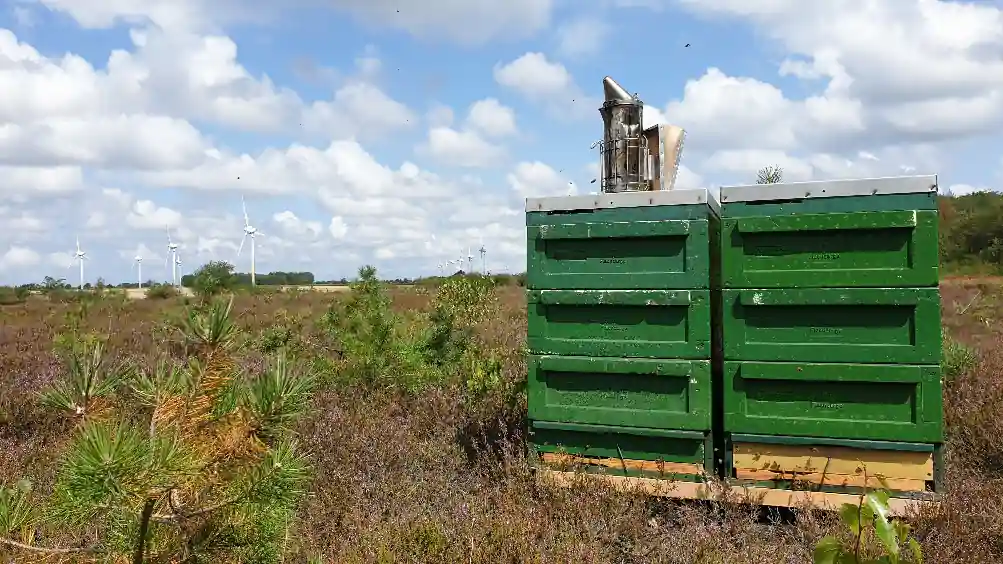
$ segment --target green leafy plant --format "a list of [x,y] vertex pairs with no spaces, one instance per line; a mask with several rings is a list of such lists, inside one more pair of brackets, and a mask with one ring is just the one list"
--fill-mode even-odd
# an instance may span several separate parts
[[[889,507],[889,493],[885,490],[873,490],[862,495],[858,504],[845,503],[841,506],[839,512],[841,521],[852,533],[854,540],[853,546],[848,548],[838,539],[832,536],[825,537],[816,546],[813,557],[814,564],[898,564],[906,562],[922,563],[922,552],[919,544],[915,538],[909,536],[911,529],[908,524],[891,518]],[[864,555],[864,544],[869,535],[877,538],[884,553],[876,558],[869,558]],[[904,551],[905,546],[909,549],[909,555]]]
[[468,366],[469,372],[465,384],[467,394],[474,399],[479,399],[491,392],[499,389],[505,384],[502,374],[502,363],[493,355],[484,356],[479,354],[468,355]]
[[88,417],[108,407],[107,400],[123,380],[126,374],[125,366],[110,366],[106,358],[103,342],[91,335],[63,344],[65,369],[63,377],[50,388],[42,392],[40,399],[43,405],[68,412],[78,417]]

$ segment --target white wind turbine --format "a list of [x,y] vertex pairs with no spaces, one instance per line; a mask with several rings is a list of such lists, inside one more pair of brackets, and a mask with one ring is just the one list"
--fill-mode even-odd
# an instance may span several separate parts
[[174,262],[176,267],[177,279],[178,280],[177,284],[179,288],[182,286],[183,271],[182,268],[182,262],[179,254],[175,254]]
[[244,234],[242,238],[241,243],[238,249],[237,255],[238,259],[248,235],[251,239],[250,248],[250,253],[251,267],[250,274],[252,286],[256,285],[255,256],[255,238],[258,230],[250,224],[246,208],[246,204],[242,195],[242,202],[245,224],[243,230]]
[[471,253],[471,249],[469,244],[467,250],[467,255],[466,257],[468,266],[467,270],[467,274],[473,274],[473,267],[472,265],[474,257]]
[[481,258],[482,264],[482,273],[487,276],[486,261],[485,257],[487,252],[484,244],[483,239],[483,235],[480,235],[480,246],[479,253]]
[[137,273],[137,288],[140,289],[142,288],[142,265],[143,257],[138,253],[134,259],[134,263]]
[[74,259],[79,263],[79,289],[83,291],[84,283],[84,260],[89,260],[85,252],[81,250],[79,239],[77,236],[76,241],[76,249],[73,258],[67,268],[72,268]]
[[172,286],[178,286],[177,266],[178,264],[177,253],[178,245],[172,241],[169,228],[168,231],[168,253],[165,262],[165,269],[170,262],[171,268]]

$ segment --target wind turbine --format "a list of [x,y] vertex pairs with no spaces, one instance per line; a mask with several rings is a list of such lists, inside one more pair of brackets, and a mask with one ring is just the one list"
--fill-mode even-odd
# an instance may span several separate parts
[[242,202],[245,224],[243,229],[244,233],[237,254],[238,259],[240,255],[245,242],[248,236],[251,238],[250,249],[251,268],[250,272],[251,282],[252,286],[256,285],[255,256],[255,238],[258,230],[250,224],[246,208],[246,204],[242,195]]
[[74,259],[79,263],[79,288],[82,292],[84,285],[84,260],[89,260],[85,252],[81,250],[79,239],[77,236],[76,241],[76,249],[73,258],[67,268],[72,268]]
[[179,288],[182,286],[182,262],[179,254],[175,253],[174,262],[176,268],[177,280],[178,280],[177,284]]
[[487,276],[486,261],[485,257],[486,255],[486,251],[483,240],[483,235],[480,235],[480,242],[481,246],[480,247],[479,252],[482,262],[482,273]]
[[137,288],[140,289],[142,288],[142,265],[143,257],[139,254],[134,258],[134,262],[137,272]]
[[165,269],[170,262],[171,266],[172,286],[178,286],[177,268],[177,254],[178,244],[172,242],[169,228],[167,232],[168,236],[168,254],[165,260]]
[[468,265],[467,274],[472,274],[473,270],[472,263],[474,258],[472,254],[471,253],[471,249],[469,245],[468,246],[467,253],[467,257],[466,255]]

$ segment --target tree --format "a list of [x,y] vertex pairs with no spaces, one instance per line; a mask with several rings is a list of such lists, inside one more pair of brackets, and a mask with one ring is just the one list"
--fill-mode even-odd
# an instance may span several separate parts
[[783,180],[783,172],[781,167],[777,166],[768,166],[759,170],[757,177],[757,184],[766,184],[781,183]]
[[[69,350],[65,379],[43,397],[47,406],[63,409],[76,425],[64,455],[49,504],[34,499],[30,482],[21,479],[12,489],[0,484],[0,546],[38,555],[86,553],[105,562],[279,562],[287,527],[308,480],[308,463],[299,451],[290,425],[305,411],[313,391],[313,375],[297,373],[281,351],[263,374],[243,375],[232,357],[239,336],[230,318],[232,302],[217,302],[190,311],[179,327],[189,354],[188,363],[179,364],[164,360],[151,370],[124,370],[105,361],[102,345],[92,340]],[[92,543],[67,549],[36,546],[34,539],[56,531],[73,532]]]
[[226,261],[210,261],[197,269],[191,276],[191,286],[193,290],[200,298],[205,299],[219,294],[225,291],[232,289],[236,281],[234,274],[234,266]]

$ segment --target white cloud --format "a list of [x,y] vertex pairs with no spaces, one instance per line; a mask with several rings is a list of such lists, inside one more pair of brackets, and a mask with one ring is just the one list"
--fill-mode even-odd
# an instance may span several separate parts
[[161,207],[149,200],[139,200],[133,204],[132,209],[126,218],[129,225],[135,228],[140,229],[155,230],[162,231],[179,227],[182,221],[182,217],[180,213],[175,210],[165,207]]
[[0,166],[0,178],[3,178],[3,184],[0,190],[0,199],[8,199],[21,200],[32,196],[62,195],[82,189],[84,185],[82,169],[76,166],[35,167],[31,166]]
[[6,252],[0,258],[0,269],[13,269],[34,266],[40,263],[41,259],[38,253],[28,247],[10,246]]
[[569,71],[562,64],[549,61],[543,53],[537,52],[530,52],[504,65],[496,65],[494,69],[494,78],[502,86],[513,89],[529,97],[540,98],[555,96],[565,96],[577,90],[577,86]]
[[[683,7],[712,16],[735,16],[746,20],[790,53],[779,69],[780,74],[818,81],[823,90],[801,101],[786,98],[778,89],[753,78],[728,77],[714,68],[699,80],[689,82],[683,100],[670,103],[666,115],[691,129],[694,146],[734,149],[754,143],[761,149],[837,150],[843,152],[907,143],[922,143],[996,132],[1003,121],[1003,12],[997,6],[927,0],[886,3],[857,0],[808,4],[788,0],[744,4],[733,0],[681,0]],[[721,125],[734,124],[730,135]]]
[[489,136],[498,137],[506,136],[515,134],[517,130],[514,110],[501,104],[496,98],[488,98],[478,101],[471,105],[468,113],[467,122],[468,127],[475,129]]
[[337,240],[341,240],[345,238],[348,232],[348,227],[343,218],[339,216],[335,216],[331,218],[328,228],[330,235]]
[[[130,32],[135,51],[112,51],[105,70],[99,71],[81,57],[71,54],[49,59],[29,45],[18,41],[11,31],[0,29],[0,82],[0,89],[11,94],[0,99],[0,163],[37,166],[84,165],[107,169],[193,168],[214,148],[188,120],[198,119],[240,130],[279,132],[335,138],[371,139],[397,129],[414,126],[416,115],[363,77],[348,78],[331,99],[306,103],[292,90],[276,87],[267,76],[254,77],[237,59],[237,47],[230,38],[150,29]],[[372,71],[373,60],[363,64],[363,72]]]
[[967,184],[953,184],[945,188],[941,188],[940,193],[944,195],[957,196],[962,196],[982,192],[997,192],[1000,190],[984,186],[975,186]]
[[585,95],[568,70],[562,64],[548,60],[544,54],[539,52],[529,52],[506,64],[495,64],[493,71],[494,79],[499,85],[516,91],[535,103],[545,104],[549,111],[558,117],[567,118],[580,118],[594,113],[600,104],[597,98]]
[[119,23],[133,23],[152,22],[159,26],[172,29],[179,28],[185,29],[204,24],[210,15],[206,12],[204,3],[193,0],[121,0],[113,2],[105,2],[101,0],[36,0],[48,8],[65,12],[85,28],[98,29],[111,27]]
[[488,167],[497,166],[506,156],[505,149],[490,142],[481,137],[476,131],[466,130],[459,131],[448,127],[435,127],[430,129],[425,143],[417,148],[418,154],[426,154],[444,164],[461,167]]
[[562,196],[577,193],[569,181],[548,165],[538,161],[532,162],[521,162],[516,165],[511,173],[507,174],[507,179],[513,191],[521,198],[555,196]]
[[292,211],[287,210],[273,215],[273,221],[279,225],[284,234],[295,238],[298,240],[312,240],[317,238],[323,231],[323,227],[320,221],[305,220],[301,219]]

